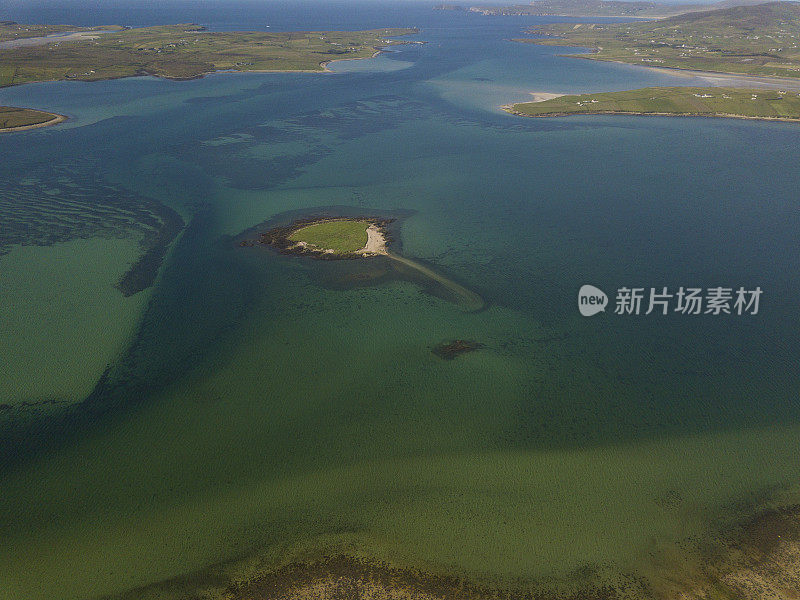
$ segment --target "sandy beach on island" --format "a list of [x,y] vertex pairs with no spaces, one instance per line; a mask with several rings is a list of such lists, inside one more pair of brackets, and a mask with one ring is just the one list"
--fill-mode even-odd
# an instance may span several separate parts
[[537,92],[529,92],[532,97],[532,102],[541,102],[557,98],[566,95],[561,93]]
[[34,37],[13,39],[0,42],[0,49],[11,49],[49,44],[73,41],[91,41],[96,39],[103,34],[115,32],[117,30],[103,29],[98,29],[91,31],[82,31]]
[[324,70],[324,72],[335,73],[335,72],[328,68],[328,65],[334,62],[346,61],[365,60],[375,58],[387,50],[383,49],[378,49],[371,55],[373,56],[365,57],[341,58],[333,59],[321,62],[320,65]]
[[384,235],[380,228],[373,223],[366,229],[368,238],[365,247],[357,252],[363,255],[388,255],[386,240]]
[[711,87],[751,87],[769,89],[790,89],[794,91],[800,91],[800,78],[782,77],[776,77],[696,70],[673,67],[656,66],[641,64],[619,60],[610,60],[596,57],[596,51],[583,54],[567,54],[561,56],[631,66],[650,70],[656,72],[683,78],[700,78],[708,81]]
[[[545,92],[528,92],[532,97],[531,102],[542,102],[563,96],[568,94]],[[516,102],[511,104],[501,105],[499,108],[504,111],[514,114],[519,114],[512,110],[515,104],[521,104],[525,102]]]
[[789,89],[793,91],[800,91],[800,79],[757,76],[753,75],[733,74],[719,72],[697,71],[664,67],[644,67],[663,73],[687,78],[696,77],[706,80],[714,87],[738,87],[747,88],[752,87],[770,89]]
[[219,70],[209,72],[203,75],[211,74],[250,73],[324,73],[333,74],[337,73],[329,68],[330,64],[335,62],[348,61],[367,60],[375,58],[388,50],[378,49],[370,56],[361,57],[339,58],[319,62],[320,70],[312,69],[295,69],[291,70],[281,69],[265,69],[243,70],[234,69],[228,70]]

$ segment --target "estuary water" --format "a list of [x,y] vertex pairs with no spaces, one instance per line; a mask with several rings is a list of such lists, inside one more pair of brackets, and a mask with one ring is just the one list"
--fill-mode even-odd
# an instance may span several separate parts
[[[35,84],[0,90],[0,104],[33,107],[70,116],[58,127],[0,136],[0,599],[96,598],[191,574],[202,583],[210,565],[238,564],[242,574],[323,554],[343,553],[495,584],[574,585],[649,576],[656,560],[687,541],[713,537],[771,497],[798,497],[800,423],[797,310],[800,295],[798,125],[697,118],[621,117],[519,118],[498,109],[535,91],[571,92],[696,83],[692,78],[559,56],[575,51],[510,42],[528,26],[556,19],[490,18],[415,4],[165,4],[157,8],[10,5],[0,19],[85,25],[197,22],[212,29],[358,29],[417,25],[416,41],[370,60],[332,63],[330,74],[220,74],[184,83],[142,78],[103,82]],[[397,250],[480,295],[486,306],[466,312],[421,281],[397,271],[384,259],[335,263],[288,257],[237,243],[262,227],[318,212],[397,216]],[[762,288],[758,314],[660,314],[580,316],[576,293],[583,284],[597,285],[612,297],[620,287]],[[167,210],[185,222],[152,285],[127,297],[116,287]],[[457,338],[482,344],[476,351],[444,361],[431,350]]]

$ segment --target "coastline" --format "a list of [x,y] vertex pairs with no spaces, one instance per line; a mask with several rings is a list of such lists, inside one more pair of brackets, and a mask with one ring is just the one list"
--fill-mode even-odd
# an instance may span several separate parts
[[[40,123],[16,127],[4,128],[0,128],[0,133],[10,133],[35,129],[57,125],[67,120],[67,116],[55,113],[45,113],[53,115],[53,119]],[[18,107],[9,107],[13,109]],[[33,111],[37,109],[29,109]],[[43,113],[47,111],[39,111]]]
[[585,19],[594,18],[624,18],[644,20],[653,20],[653,21],[667,18],[681,14],[681,12],[664,16],[645,16],[623,15],[608,15],[586,14],[549,14],[535,15],[539,16],[573,18],[587,18]]
[[379,554],[370,555],[334,546],[305,553],[289,552],[284,560],[271,555],[254,569],[246,556],[108,596],[109,600],[137,600],[144,597],[189,597],[188,591],[204,589],[210,597],[231,600],[319,600],[343,598],[367,598],[387,600],[512,600],[523,598],[542,600],[604,600],[670,598],[714,598],[718,600],[738,600],[742,598],[785,598],[781,593],[796,588],[798,577],[796,569],[800,540],[800,507],[785,497],[783,501],[765,500],[725,523],[703,538],[692,538],[683,542],[682,549],[690,558],[685,562],[668,559],[675,549],[663,546],[650,559],[655,561],[644,578],[622,573],[612,577],[590,569],[560,578],[536,578],[511,580],[490,577],[412,560],[393,560]]
[[[667,67],[652,67],[643,65],[644,68],[673,75],[684,77],[697,77],[715,80],[734,80],[741,79],[749,85],[759,83],[769,86],[768,89],[791,88],[794,86],[797,91],[800,91],[800,78],[787,78],[740,74],[721,72],[686,69]],[[620,61],[607,61],[610,62],[617,62],[621,64],[634,64],[632,63],[623,63]],[[740,87],[735,85],[729,87]]]
[[333,59],[321,62],[320,66],[324,70],[320,71],[310,71],[313,72],[317,72],[336,73],[327,66],[335,62],[343,61],[347,61],[364,60],[375,58],[387,50],[383,48],[376,50],[371,56],[367,57],[341,58],[337,59]]
[[[796,79],[687,69],[668,67],[657,67],[616,60],[597,58],[591,53],[583,54],[564,54],[558,56],[619,64],[646,69],[656,72],[686,78],[697,78],[710,80],[709,87],[729,87],[746,89],[750,87],[761,89],[788,89],[792,91],[800,91],[800,77]],[[516,116],[538,118],[603,115],[634,116],[704,117],[709,118],[730,118],[746,120],[800,122],[800,118],[786,117],[760,117],[726,113],[682,113],[623,111],[605,111],[557,112],[533,115],[516,111],[513,107],[517,104],[535,103],[553,99],[567,95],[578,95],[592,93],[587,91],[568,94],[534,91],[529,93],[533,99],[527,102],[515,102],[498,106],[502,111]]]
[[175,81],[185,81],[202,78],[209,75],[216,75],[254,73],[308,73],[319,74],[326,73],[335,74],[336,72],[327,67],[332,63],[343,61],[350,61],[367,60],[375,58],[381,54],[388,51],[384,49],[378,49],[370,56],[330,59],[319,63],[320,69],[270,69],[238,70],[221,70],[209,71],[190,78],[180,78],[168,77],[152,74],[147,75]]
[[151,77],[171,81],[191,81],[204,78],[211,75],[245,74],[250,73],[309,73],[314,74],[331,73],[337,73],[327,67],[330,63],[341,61],[369,60],[388,50],[378,49],[370,56],[331,59],[319,63],[320,69],[253,69],[249,70],[227,69],[220,69],[207,71],[188,77],[174,77],[146,71],[142,71],[134,74],[115,77],[101,77],[94,79],[62,79],[27,81],[23,83],[4,86],[0,86],[0,88],[34,84],[67,82],[88,83],[143,77]]
[[531,102],[541,102],[561,97],[568,94],[557,93],[543,92],[529,92],[532,98]]
[[[597,56],[602,51],[602,47],[596,47],[568,44],[538,44],[537,39],[558,40],[558,37],[548,36],[541,36],[537,38],[516,38],[512,41],[519,43],[532,43],[536,45],[554,46],[558,47],[582,49],[587,51],[568,54],[559,54],[558,57],[580,59],[638,67],[661,73],[682,77],[696,77],[714,79],[740,79],[750,84],[759,83],[770,89],[780,87],[793,87],[800,92],[800,75],[796,78],[748,74],[719,71],[712,71],[679,67],[655,66]],[[735,84],[729,87],[737,87]]]
[[596,58],[591,55],[562,55],[569,57],[634,66],[678,76],[689,77],[697,77],[715,79],[740,79],[757,83],[761,83],[766,86],[783,87],[790,87],[795,86],[797,90],[800,90],[800,77],[796,78],[773,77],[765,76],[713,71],[695,70],[687,68],[683,68],[660,66],[656,67],[647,65],[639,65],[635,63],[617,60],[609,60],[601,58]]
[[91,31],[78,31],[62,34],[34,37],[26,37],[7,40],[0,42],[0,49],[4,50],[25,47],[44,45],[51,43],[58,43],[74,41],[92,41],[104,34],[116,32],[120,30],[108,29],[98,29]]
[[[618,60],[601,58],[596,56],[598,49],[594,49],[583,46],[568,46],[578,48],[586,48],[592,52],[571,54],[559,54],[560,57],[588,60],[632,66],[681,77],[696,77],[714,79],[740,79],[750,83],[760,83],[769,89],[783,87],[794,87],[800,92],[800,78],[778,77],[745,74],[717,71],[710,71],[664,66],[653,66]],[[740,87],[733,84],[731,87]]]
[[597,111],[593,112],[589,111],[575,112],[558,112],[543,114],[533,115],[520,112],[513,109],[513,104],[504,105],[500,108],[510,114],[517,116],[532,118],[552,118],[576,116],[596,116],[600,115],[633,116],[654,116],[677,117],[724,118],[730,118],[746,120],[789,122],[800,122],[800,118],[782,117],[758,117],[724,113],[704,114],[706,113],[679,113],[657,112],[623,111]]
[[[124,75],[83,79],[73,79],[67,78],[26,81],[21,83],[13,83],[5,85],[0,85],[0,89],[35,83],[45,83],[69,81],[79,81],[87,83],[139,77],[154,77],[174,81],[189,81],[203,78],[209,75],[216,74],[241,73],[336,73],[327,66],[336,61],[351,61],[375,58],[392,46],[397,45],[424,44],[426,42],[417,40],[409,41],[387,38],[383,46],[372,46],[373,53],[368,56],[345,57],[325,60],[318,63],[318,69],[248,69],[244,70],[234,69],[217,69],[200,72],[194,75],[182,77],[177,77],[141,70],[135,73]],[[408,33],[398,35],[414,35],[420,32],[416,30]]]
[[587,19],[600,18],[604,18],[615,19],[619,18],[645,20],[655,21],[676,16],[682,13],[659,16],[644,16],[622,15],[608,15],[586,14],[510,14],[506,15],[490,14],[483,13],[479,11],[465,11],[486,16],[501,16],[512,17],[516,16],[529,17],[545,17],[568,18],[583,18]]

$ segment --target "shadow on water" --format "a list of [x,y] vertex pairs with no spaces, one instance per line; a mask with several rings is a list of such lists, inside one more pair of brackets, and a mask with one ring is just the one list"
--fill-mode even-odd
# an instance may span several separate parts
[[4,427],[0,428],[0,475],[44,452],[51,451],[85,436],[89,430],[102,429],[104,422],[146,404],[148,398],[195,366],[215,347],[214,342],[237,325],[256,298],[259,280],[249,263],[240,260],[231,252],[219,252],[224,240],[208,244],[208,229],[212,227],[213,217],[209,212],[201,212],[190,222],[163,268],[160,281],[133,342],[119,364],[106,370],[90,395],[81,403],[68,405],[54,401],[49,404],[47,412],[35,411],[8,415]]

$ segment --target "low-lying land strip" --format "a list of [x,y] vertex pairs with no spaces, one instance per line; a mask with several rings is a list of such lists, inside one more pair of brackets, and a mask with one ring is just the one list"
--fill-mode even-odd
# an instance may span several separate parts
[[535,0],[527,4],[519,4],[504,6],[490,5],[469,7],[468,11],[488,16],[540,16],[605,17],[654,18],[663,18],[680,14],[729,7],[738,5],[757,4],[760,0],[727,0],[709,5],[696,4],[677,4],[646,1],[604,0]]
[[[144,75],[178,79],[194,78],[216,71],[324,71],[328,62],[341,59],[370,58],[380,47],[402,43],[388,38],[416,33],[416,28],[392,28],[363,31],[291,32],[207,32],[199,25],[185,24],[118,30],[87,38],[69,39],[56,37],[47,39],[45,43],[0,49],[0,87],[39,81],[74,80],[90,81]],[[53,33],[49,27],[39,32],[34,25],[0,24],[0,39],[17,39],[11,35],[20,35],[20,26],[45,35]],[[59,32],[77,31],[82,28],[67,27]]]
[[800,78],[800,2],[772,2],[765,4],[691,13],[651,22],[604,24],[556,24],[532,29],[528,31],[544,37],[533,39],[522,38],[514,41],[547,45],[593,48],[594,53],[572,55],[595,60],[622,62],[646,66],[759,76]]
[[66,34],[71,33],[83,33],[103,31],[119,31],[125,28],[121,26],[115,26],[81,27],[69,25],[25,24],[20,24],[13,21],[0,21],[0,42],[4,42],[12,40],[41,37]]
[[517,115],[537,117],[560,116],[583,114],[619,114],[724,117],[800,121],[800,93],[759,89],[674,87],[660,87],[624,91],[560,96],[540,101],[514,104],[503,108]]
[[24,108],[8,107],[0,106],[0,133],[30,129],[54,125],[65,120],[65,116],[53,113]]

